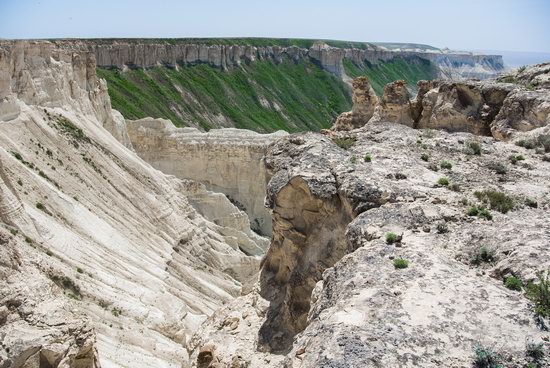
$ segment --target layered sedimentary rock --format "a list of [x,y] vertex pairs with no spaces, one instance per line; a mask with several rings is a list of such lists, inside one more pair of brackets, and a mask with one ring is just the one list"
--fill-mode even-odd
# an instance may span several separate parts
[[[353,111],[341,114],[333,125],[332,130],[350,130],[358,128],[370,122],[387,121],[418,128],[443,129],[452,132],[468,132],[478,135],[492,136],[501,140],[512,139],[519,134],[539,129],[550,125],[550,91],[541,83],[538,88],[525,87],[523,83],[506,83],[501,81],[478,81],[474,80],[462,81],[448,81],[444,80],[422,81],[418,82],[418,93],[412,101],[403,81],[396,81],[385,86],[383,95],[380,101],[376,103],[376,112],[371,119],[368,114],[361,119],[353,118],[355,109],[364,107],[364,103],[354,102]],[[516,75],[544,80],[550,71],[542,65],[536,65],[507,78],[519,79]],[[354,93],[364,93],[368,81],[363,80],[354,83]]]
[[352,111],[343,113],[339,115],[332,128],[333,130],[342,131],[352,130],[360,127],[366,124],[373,116],[378,103],[378,99],[367,77],[357,77],[352,82],[352,86],[353,90],[352,99],[353,104]]
[[228,68],[260,60],[271,60],[278,64],[284,57],[296,61],[306,58],[311,58],[329,72],[341,77],[345,77],[343,60],[347,59],[359,65],[367,62],[373,64],[390,61],[397,57],[406,58],[420,58],[431,61],[438,67],[442,78],[486,78],[494,76],[503,71],[504,67],[502,57],[498,55],[477,55],[469,53],[438,50],[418,50],[414,49],[391,50],[372,44],[365,44],[363,49],[333,47],[321,42],[315,42],[310,48],[270,46],[235,45],[195,43],[191,40],[175,40],[168,42],[161,40],[76,40],[56,41],[61,47],[82,48],[95,54],[98,66],[123,68],[126,66],[147,68],[159,65],[175,67],[179,64],[190,64],[207,63],[215,67]]
[[210,192],[202,184],[165,175],[140,159],[132,150],[125,129],[111,109],[104,82],[96,78],[93,54],[66,51],[48,42],[2,42],[0,49],[0,112],[0,243],[0,367],[50,366],[55,367],[179,367],[187,365],[186,339],[209,314],[238,295],[255,278],[266,240],[251,232],[247,216],[223,195]]
[[269,179],[263,160],[268,145],[288,133],[282,132],[262,135],[251,131],[235,129],[217,129],[205,133],[193,128],[176,128],[169,120],[155,119],[142,119],[128,122],[128,130],[131,141],[141,158],[165,173],[202,182],[211,190],[225,194],[248,214],[253,229],[264,235],[271,235],[271,215],[264,205],[266,183]]

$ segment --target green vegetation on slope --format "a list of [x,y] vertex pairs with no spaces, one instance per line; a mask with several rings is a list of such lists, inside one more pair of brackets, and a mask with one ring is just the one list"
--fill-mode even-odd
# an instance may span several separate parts
[[283,129],[291,132],[300,131],[313,131],[329,127],[338,114],[351,108],[350,92],[342,81],[321,69],[313,63],[302,61],[298,63],[286,60],[282,63],[277,65],[270,61],[258,61],[241,67],[223,71],[204,64],[193,66],[183,66],[176,69],[157,67],[145,70],[141,69],[133,69],[123,72],[113,69],[98,69],[98,75],[107,80],[113,108],[118,109],[127,119],[136,119],[150,116],[170,119],[176,126],[199,126],[205,129],[232,125],[223,119],[230,119],[235,127],[267,132]]
[[382,95],[384,86],[388,83],[401,79],[406,81],[409,88],[415,91],[417,81],[434,79],[437,75],[437,71],[435,67],[430,61],[419,58],[396,58],[388,62],[381,61],[377,64],[371,64],[367,62],[363,65],[359,66],[347,59],[344,59],[344,67],[347,75],[353,78],[360,76],[367,76],[373,88],[378,95]]

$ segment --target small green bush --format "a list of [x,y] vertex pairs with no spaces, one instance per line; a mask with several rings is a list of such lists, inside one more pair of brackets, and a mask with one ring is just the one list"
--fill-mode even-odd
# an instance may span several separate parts
[[470,141],[466,142],[466,151],[468,154],[477,155],[481,155],[481,151],[482,151],[480,142],[475,141]]
[[538,202],[529,198],[526,198],[525,201],[525,205],[532,208],[538,208]]
[[441,234],[449,232],[448,231],[448,227],[446,223],[444,222],[440,222],[436,227],[436,231]]
[[421,156],[421,158],[422,160],[427,162],[429,159],[429,155],[425,153],[424,152]]
[[475,265],[478,265],[482,263],[491,263],[495,261],[496,261],[496,256],[494,250],[491,249],[485,246],[481,246],[481,247],[477,249],[474,253],[471,258],[471,263]]
[[448,169],[448,170],[452,169],[452,164],[449,162],[445,160],[444,160],[440,162],[440,167],[443,169]]
[[352,156],[350,159],[350,163],[354,165],[357,163],[357,158],[356,156]]
[[484,203],[488,203],[492,209],[500,212],[505,214],[513,209],[515,205],[514,199],[502,192],[497,191],[493,190],[485,190],[483,191],[479,191],[473,192],[477,199]]
[[550,269],[545,273],[540,271],[537,275],[538,279],[538,283],[531,282],[527,285],[526,290],[526,294],[529,299],[535,304],[535,313],[542,317],[550,317]]
[[479,210],[478,210],[477,206],[473,206],[469,208],[468,207],[467,214],[469,216],[477,216],[479,214]]
[[522,280],[514,276],[510,276],[505,278],[504,283],[507,288],[511,290],[520,291],[522,290],[523,286]]
[[393,260],[393,264],[396,269],[403,269],[408,267],[409,263],[407,260],[401,258],[397,258]]
[[76,271],[79,273],[83,273],[84,272],[82,268],[78,267],[77,266]]
[[538,144],[543,147],[545,152],[547,153],[550,152],[550,134],[546,134],[544,135],[540,135],[537,140]]
[[501,361],[501,357],[495,352],[488,348],[486,348],[480,345],[476,345],[474,352],[475,356],[474,357],[474,364],[475,368],[502,368]]
[[347,150],[353,146],[355,145],[357,139],[354,137],[346,137],[342,138],[334,138],[333,141],[336,145],[345,150]]
[[372,160],[372,159],[371,155],[368,154],[364,156],[364,162],[371,162]]
[[460,185],[456,183],[452,183],[449,185],[449,189],[456,192],[460,192],[461,190]]
[[478,209],[480,210],[479,211],[477,216],[481,218],[485,218],[487,220],[492,220],[492,215],[486,208],[482,207]]
[[36,208],[40,210],[44,211],[46,210],[45,206],[41,203],[40,202],[36,203]]
[[386,243],[391,244],[395,243],[397,239],[397,234],[396,234],[392,232],[388,232],[390,233],[386,233],[385,237]]
[[449,180],[445,177],[440,177],[437,182],[439,185],[444,186],[448,186],[449,184]]
[[541,343],[528,342],[526,345],[526,355],[531,358],[533,359],[533,361],[537,363],[543,359],[545,354],[544,347],[545,346]]
[[498,174],[502,174],[500,175],[506,174],[508,170],[505,164],[500,162],[492,162],[488,165],[489,169],[490,169]]
[[512,155],[508,157],[510,161],[514,166],[518,161],[522,161],[525,160],[525,157],[522,155]]
[[535,140],[527,139],[523,139],[515,142],[516,145],[527,149],[533,149],[537,147],[537,142],[533,141]]

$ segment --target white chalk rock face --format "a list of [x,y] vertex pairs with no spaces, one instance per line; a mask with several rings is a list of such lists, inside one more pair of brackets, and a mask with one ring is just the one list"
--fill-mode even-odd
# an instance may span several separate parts
[[111,110],[105,82],[96,78],[93,55],[60,50],[48,42],[2,42],[0,48],[0,248],[0,366],[33,366],[45,360],[58,367],[181,367],[187,365],[188,355],[185,345],[187,338],[208,315],[240,294],[243,284],[255,279],[266,240],[251,232],[246,215],[221,195],[210,192],[201,184],[165,175],[147,164],[132,151],[121,115]]
[[211,190],[224,193],[239,207],[243,209],[249,216],[252,228],[265,235],[271,235],[271,213],[264,207],[265,187],[269,178],[263,161],[268,145],[288,133],[281,131],[270,134],[259,134],[251,131],[230,128],[226,129],[216,129],[205,133],[193,128],[176,128],[169,120],[146,118],[134,121],[128,121],[128,131],[131,142],[139,156],[162,172],[202,182]]

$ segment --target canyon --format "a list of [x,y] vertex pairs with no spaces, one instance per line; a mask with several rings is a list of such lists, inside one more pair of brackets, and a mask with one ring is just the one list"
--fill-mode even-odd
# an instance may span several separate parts
[[[355,50],[323,45],[318,49],[284,46],[141,44],[97,41],[0,41],[0,367],[375,367],[386,366],[471,367],[480,349],[506,367],[545,366],[548,362],[550,316],[532,293],[534,285],[544,285],[541,276],[550,269],[550,121],[549,64],[541,64],[486,81],[442,79],[418,82],[414,98],[403,79],[387,84],[379,96],[365,75],[351,81],[351,111],[340,114],[330,129],[292,134],[282,131],[265,134],[231,128],[205,131],[192,127],[178,127],[159,117],[128,119],[112,108],[108,82],[98,77],[99,66],[180,67],[179,63],[207,62],[222,69],[263,58],[304,57],[316,59],[329,73],[337,74],[346,59],[390,58],[399,51],[376,49]],[[430,55],[446,78],[444,67],[473,57],[425,51],[406,51]],[[499,58],[473,61],[498,70]],[[529,352],[529,344],[542,347],[543,355],[536,360]],[[511,277],[522,283],[518,290],[507,286]]]

